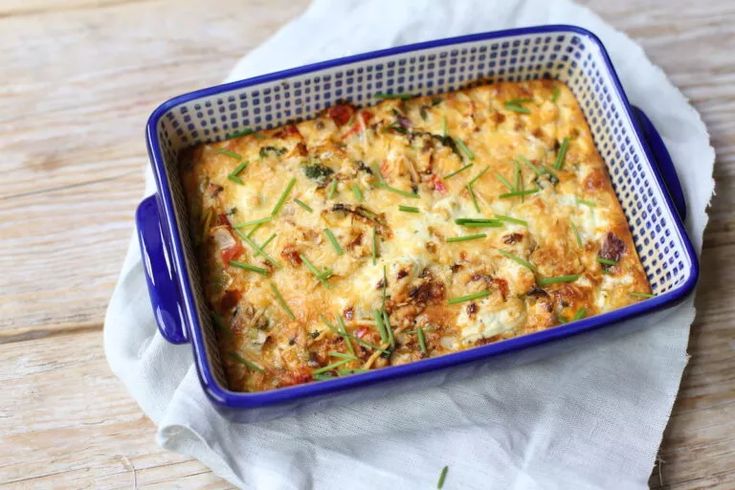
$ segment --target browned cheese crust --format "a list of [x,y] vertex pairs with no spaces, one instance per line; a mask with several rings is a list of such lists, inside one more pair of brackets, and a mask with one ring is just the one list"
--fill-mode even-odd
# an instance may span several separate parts
[[401,364],[494,342],[618,308],[640,300],[651,292],[625,218],[579,105],[570,90],[559,81],[484,84],[433,97],[393,98],[363,109],[344,104],[333,106],[314,119],[194,148],[182,156],[182,180],[205,294],[216,328],[231,390],[261,391]]

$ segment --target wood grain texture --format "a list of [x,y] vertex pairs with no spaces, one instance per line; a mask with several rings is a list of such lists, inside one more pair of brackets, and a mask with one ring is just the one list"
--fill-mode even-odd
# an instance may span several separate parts
[[[165,98],[220,81],[237,59],[305,8],[305,0],[210,1],[74,0],[0,0],[0,156],[0,379],[4,388],[0,403],[0,483],[12,488],[57,487],[127,488],[132,487],[229,488],[197,461],[161,450],[154,442],[154,428],[108,369],[102,350],[101,320],[131,234],[133,211],[141,196],[146,158],[142,130],[149,112]],[[708,2],[627,0],[619,2],[589,0],[584,2],[642,45],[653,62],[660,65],[698,109],[710,131],[717,154],[715,173],[717,189],[705,235],[701,280],[696,302],[698,310],[688,350],[692,356],[650,482],[654,488],[735,488],[735,303],[723,299],[722,291],[735,281],[735,192],[735,28],[735,4],[726,0]]]

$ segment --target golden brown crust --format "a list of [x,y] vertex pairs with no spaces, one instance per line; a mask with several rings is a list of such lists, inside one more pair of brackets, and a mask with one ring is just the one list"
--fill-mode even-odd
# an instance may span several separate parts
[[[640,299],[630,294],[651,292],[624,216],[580,108],[569,89],[558,81],[486,84],[438,96],[387,100],[363,109],[340,103],[311,120],[192,149],[182,160],[182,183],[188,202],[191,232],[202,271],[205,295],[219,328],[218,336],[231,389],[247,391],[266,390],[439,355],[535,331],[627,305]],[[478,228],[456,222],[463,218],[492,220]],[[478,233],[484,236],[461,242],[452,239]],[[340,247],[337,251],[324,229],[329,229]],[[294,181],[281,206],[277,202]],[[246,224],[265,217],[263,224]]]

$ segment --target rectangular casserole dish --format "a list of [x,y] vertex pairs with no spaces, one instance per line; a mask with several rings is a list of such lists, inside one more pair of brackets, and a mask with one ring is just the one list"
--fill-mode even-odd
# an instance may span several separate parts
[[[192,92],[167,101],[154,111],[147,125],[147,144],[159,192],[140,203],[136,216],[148,285],[155,314],[162,336],[174,343],[191,342],[202,387],[218,409],[239,421],[276,417],[300,407],[331,403],[378,391],[384,395],[407,381],[399,381],[404,375],[434,370],[484,358],[589,330],[672,305],[692,291],[698,275],[697,260],[682,224],[685,214],[683,195],[672,164],[660,137],[643,113],[630,106],[602,43],[590,32],[574,26],[543,26],[471,35],[416,44],[334,60]],[[227,389],[211,322],[202,297],[201,284],[186,225],[186,208],[179,181],[177,159],[180,150],[196,144],[220,140],[245,128],[264,129],[311,116],[345,98],[356,105],[369,105],[375,92],[429,95],[456,89],[478,79],[517,81],[553,77],[565,82],[574,93],[591,128],[596,147],[608,167],[613,186],[627,218],[637,251],[656,297],[624,308],[531,334],[438,357],[342,378],[256,393],[238,393]],[[345,389],[390,380],[378,387],[359,391]],[[424,376],[419,384],[431,383],[431,377]]]

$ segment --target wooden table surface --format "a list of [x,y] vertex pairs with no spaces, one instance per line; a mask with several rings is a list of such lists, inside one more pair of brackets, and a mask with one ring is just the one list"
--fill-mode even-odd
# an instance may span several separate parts
[[[164,487],[221,488],[229,486],[197,461],[161,450],[154,442],[154,428],[109,369],[102,350],[102,319],[132,231],[134,209],[141,197],[146,156],[142,129],[149,112],[165,98],[220,81],[236,60],[305,8],[305,0],[208,1],[72,0],[0,0],[0,316],[0,483],[13,487]],[[715,171],[717,187],[705,236],[696,316],[690,340],[690,360],[650,485],[670,488],[735,487],[735,304],[723,294],[735,280],[734,184],[735,164],[735,3],[725,0],[705,2],[628,0],[624,1],[589,0],[584,2],[643,45],[653,62],[660,65],[702,114],[717,152]]]

